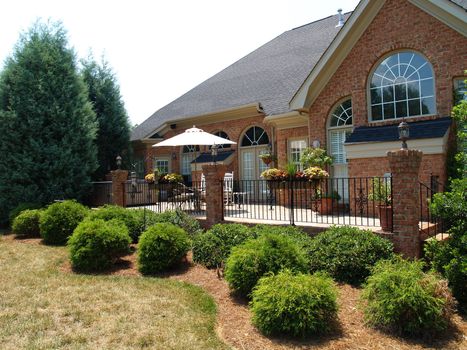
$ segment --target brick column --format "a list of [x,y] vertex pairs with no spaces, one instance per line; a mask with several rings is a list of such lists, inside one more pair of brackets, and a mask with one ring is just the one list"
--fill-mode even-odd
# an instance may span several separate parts
[[402,253],[405,257],[418,258],[420,255],[420,248],[419,221],[420,217],[419,196],[419,171],[423,152],[416,150],[402,150],[390,151],[387,154],[392,175],[392,197],[393,219],[393,234],[392,238],[396,251]]
[[125,206],[125,188],[124,184],[128,177],[128,171],[126,170],[119,170],[121,169],[117,170],[111,171],[112,179],[112,192],[113,204],[121,206]]
[[224,219],[223,182],[222,181],[226,172],[227,168],[225,165],[207,164],[202,166],[204,177],[205,175],[206,187],[206,222],[209,227],[215,224],[222,222]]

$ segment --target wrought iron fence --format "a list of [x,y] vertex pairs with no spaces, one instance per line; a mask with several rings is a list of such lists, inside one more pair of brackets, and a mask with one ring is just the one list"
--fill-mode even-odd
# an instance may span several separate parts
[[445,226],[443,221],[439,218],[433,215],[430,210],[430,204],[433,199],[434,194],[444,191],[444,186],[439,182],[435,176],[430,176],[430,185],[427,185],[419,181],[420,191],[420,229],[422,237],[420,238],[424,239],[432,237],[439,235],[438,238],[443,239],[445,234]]
[[180,183],[148,183],[143,180],[128,181],[124,184],[125,202],[125,206],[130,207],[142,207],[157,212],[163,212],[167,210],[171,210],[180,209],[189,212],[194,215],[203,215],[205,210],[205,188],[202,188],[201,182],[192,182],[190,186]]
[[390,200],[392,196],[392,183],[390,177],[356,177],[352,178],[331,178],[309,181],[289,180],[285,181],[263,180],[243,180],[235,181],[231,194],[227,194],[224,187],[225,217],[235,219],[248,219],[266,221],[273,221],[292,224],[300,222],[307,223],[349,225],[377,227],[384,225],[385,230],[392,231],[392,211],[386,200]]
[[90,193],[87,197],[85,201],[87,205],[94,207],[101,206],[107,204],[113,204],[112,191],[112,181],[101,181],[99,182],[92,182],[92,188]]

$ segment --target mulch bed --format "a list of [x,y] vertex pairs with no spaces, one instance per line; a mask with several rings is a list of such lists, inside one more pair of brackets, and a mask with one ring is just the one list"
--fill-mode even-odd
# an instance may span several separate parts
[[[217,272],[192,263],[189,255],[183,265],[177,269],[157,276],[169,278],[199,286],[208,292],[215,299],[218,309],[218,321],[217,332],[224,341],[237,349],[259,350],[272,349],[324,349],[328,350],[349,349],[366,349],[370,350],[385,349],[401,350],[418,349],[467,349],[467,320],[455,315],[453,323],[445,336],[434,341],[419,339],[408,339],[385,333],[366,327],[363,321],[363,314],[358,306],[361,289],[343,283],[338,286],[339,292],[338,305],[339,303],[338,325],[332,333],[300,341],[281,338],[273,338],[262,336],[250,322],[251,316],[246,300],[239,299],[232,295],[225,280],[219,277]],[[140,276],[136,268],[136,255],[133,253],[119,260],[112,269],[103,273],[107,275]],[[67,260],[61,268],[63,272],[72,273],[70,264]],[[31,244],[40,244],[40,239],[23,239],[19,241]],[[14,239],[11,235],[3,239]]]

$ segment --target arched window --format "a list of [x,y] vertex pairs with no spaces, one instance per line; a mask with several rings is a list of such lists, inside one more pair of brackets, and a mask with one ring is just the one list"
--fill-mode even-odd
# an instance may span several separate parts
[[421,55],[417,53],[409,51],[403,51],[391,55],[383,60],[374,71],[370,81],[371,121],[389,120],[399,118],[429,115],[436,114],[436,109],[434,83],[434,76],[431,64]]
[[337,104],[330,116],[328,130],[328,147],[329,153],[333,158],[334,165],[339,164],[346,164],[346,156],[344,144],[347,137],[352,131],[353,118],[352,111],[352,102],[350,98]]
[[260,127],[254,126],[247,130],[247,131],[244,135],[241,142],[241,146],[244,147],[253,146],[264,145],[268,145],[269,143],[269,138],[267,134],[264,129]]
[[[214,133],[212,133],[216,136],[226,139],[230,140],[230,139],[226,132],[222,131],[218,131]],[[219,150],[220,149],[224,149],[231,148],[231,144],[220,144],[222,145],[218,145]],[[209,149],[211,149],[211,146],[209,146]]]

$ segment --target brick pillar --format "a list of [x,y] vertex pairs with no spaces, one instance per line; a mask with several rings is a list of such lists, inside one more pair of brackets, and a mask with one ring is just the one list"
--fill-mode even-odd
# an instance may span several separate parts
[[128,171],[126,170],[119,170],[121,169],[117,170],[111,171],[112,179],[112,192],[113,204],[125,207],[125,188],[124,184],[128,177]]
[[418,258],[420,255],[420,247],[419,222],[420,217],[419,180],[419,171],[423,152],[416,150],[402,150],[390,151],[387,154],[392,175],[392,197],[393,219],[393,234],[392,238],[396,251],[402,253],[405,257]]
[[207,164],[202,166],[204,177],[205,175],[206,187],[206,223],[208,227],[221,222],[224,220],[224,210],[223,189],[223,185],[222,181],[226,172],[227,168],[225,165]]

